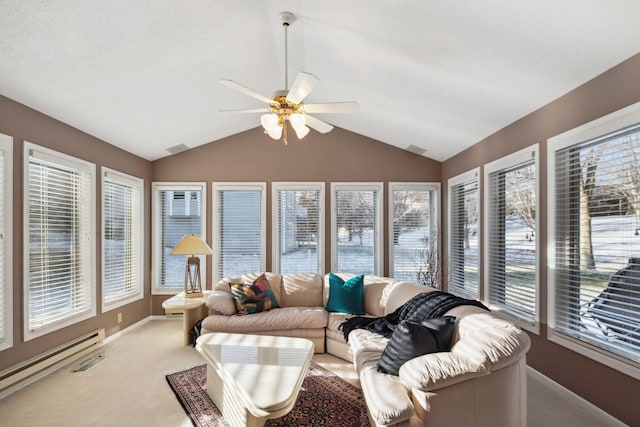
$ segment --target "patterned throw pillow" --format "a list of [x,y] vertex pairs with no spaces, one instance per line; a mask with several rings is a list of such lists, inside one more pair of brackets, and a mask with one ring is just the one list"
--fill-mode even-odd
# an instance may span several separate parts
[[234,283],[230,284],[233,297],[238,313],[243,314],[250,314],[257,313],[279,307],[278,303],[267,279],[265,272],[250,284]]

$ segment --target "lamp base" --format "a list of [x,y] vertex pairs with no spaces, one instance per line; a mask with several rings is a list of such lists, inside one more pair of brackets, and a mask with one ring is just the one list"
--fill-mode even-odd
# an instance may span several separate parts
[[188,257],[185,272],[185,284],[184,288],[185,298],[197,298],[203,296],[200,277],[200,259],[196,256]]

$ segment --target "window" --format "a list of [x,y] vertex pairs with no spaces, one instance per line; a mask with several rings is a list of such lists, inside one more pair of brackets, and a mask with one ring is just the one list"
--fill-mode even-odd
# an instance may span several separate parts
[[24,143],[24,162],[24,229],[25,339],[28,340],[95,315],[95,165],[30,143]]
[[640,379],[640,102],[631,106],[552,138],[548,142],[548,157],[550,176],[548,199],[549,214],[548,239],[550,340]]
[[266,183],[213,183],[213,220],[214,228],[213,233],[214,251],[214,283],[221,278],[237,276],[249,272],[260,272],[265,270],[266,256]]
[[393,277],[398,280],[412,281],[427,285],[434,286],[439,285],[439,270],[438,247],[439,228],[438,215],[439,184],[417,183],[389,183],[390,200],[389,204],[390,232],[389,247],[390,271],[389,276]]
[[487,164],[484,169],[485,177],[485,205],[487,212],[487,219],[485,223],[485,300],[491,308],[512,318],[523,328],[535,333],[539,333],[538,288],[539,290],[537,228],[537,170],[538,144]]
[[332,272],[350,272],[360,274],[381,275],[382,267],[381,253],[382,243],[381,229],[382,225],[382,206],[383,188],[382,183],[332,183]]
[[479,286],[479,241],[480,227],[479,169],[478,168],[452,178],[448,180],[449,206],[449,247],[448,265],[449,271],[448,288],[450,292],[466,298],[480,299]]
[[102,228],[103,239],[102,246],[103,252],[102,275],[102,311],[104,312],[143,298],[143,251],[144,235],[142,227],[143,223],[143,180],[102,167],[103,189]]
[[323,259],[324,255],[324,183],[273,183],[272,193],[273,219],[273,259],[274,271],[283,274],[298,272],[314,272],[320,274],[324,273]]
[[12,197],[12,166],[13,158],[12,154],[13,138],[0,133],[0,351],[13,346],[13,301],[12,252],[12,212],[13,208]]
[[[153,271],[152,294],[175,294],[184,290],[185,270],[186,260],[184,256],[169,255],[184,235],[197,235],[206,240],[206,182],[184,182],[180,183],[162,182],[152,183],[152,209],[153,243],[152,247]],[[200,260],[202,271],[206,271],[206,256],[200,256]]]

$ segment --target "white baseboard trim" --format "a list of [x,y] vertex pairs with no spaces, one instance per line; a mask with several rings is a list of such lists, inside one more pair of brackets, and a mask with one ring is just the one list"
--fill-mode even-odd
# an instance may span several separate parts
[[114,334],[107,337],[103,342],[103,344],[107,344],[113,341],[123,335],[131,331],[132,330],[136,329],[143,325],[149,321],[151,316],[147,316],[149,317],[144,318],[137,322]]
[[592,403],[570,390],[541,373],[529,366],[527,366],[528,374],[533,376],[545,383],[549,386],[556,389],[559,393],[567,395],[567,399],[571,399],[576,402],[595,420],[599,420],[604,425],[614,427],[629,427],[617,419]]

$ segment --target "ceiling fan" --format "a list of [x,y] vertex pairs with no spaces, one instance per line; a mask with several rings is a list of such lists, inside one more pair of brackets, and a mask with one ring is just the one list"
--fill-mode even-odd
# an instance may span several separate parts
[[[219,83],[266,103],[269,107],[237,110],[222,110],[223,113],[264,113],[261,117],[261,124],[268,135],[272,138],[278,140],[284,135],[283,144],[287,145],[287,122],[289,122],[299,140],[304,138],[312,128],[323,134],[331,131],[333,126],[314,117],[308,113],[346,113],[356,111],[359,107],[357,102],[332,102],[326,103],[304,104],[302,100],[321,82],[310,73],[300,72],[289,90],[280,90],[275,92],[273,98],[269,98],[254,91],[232,80],[222,79]],[[295,21],[295,15],[289,12],[281,12],[279,16],[284,28],[285,56],[285,88],[288,87],[288,57],[287,32],[289,25]]]

